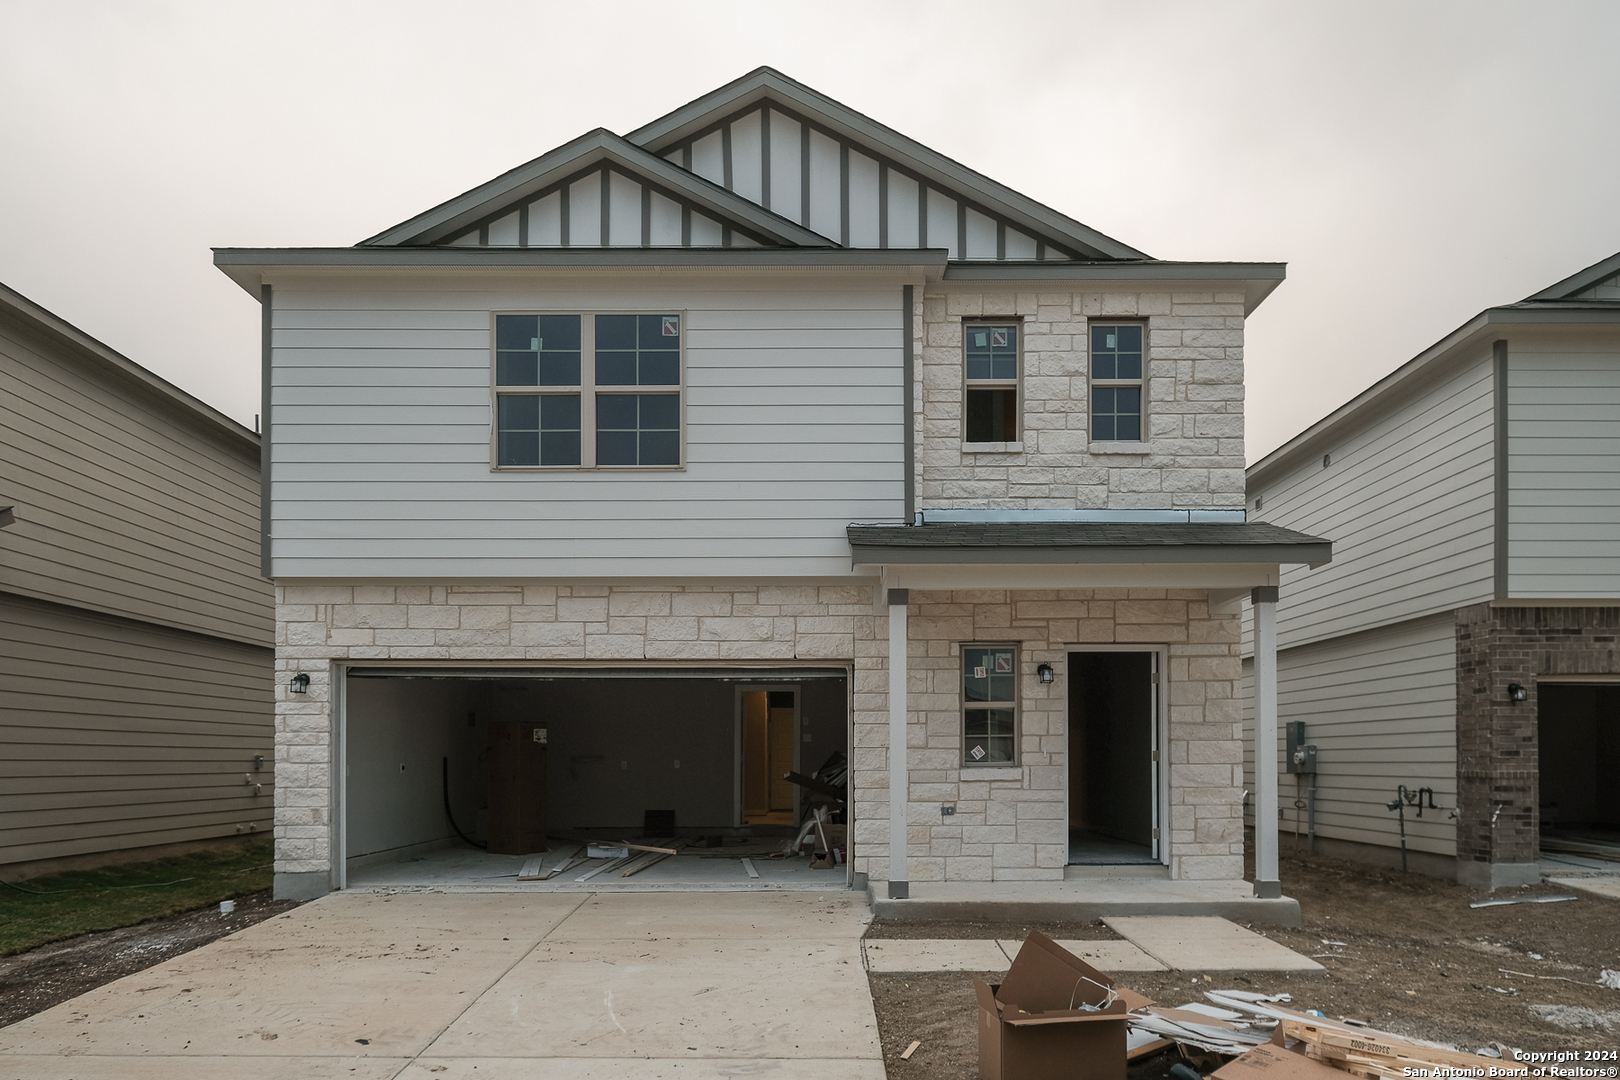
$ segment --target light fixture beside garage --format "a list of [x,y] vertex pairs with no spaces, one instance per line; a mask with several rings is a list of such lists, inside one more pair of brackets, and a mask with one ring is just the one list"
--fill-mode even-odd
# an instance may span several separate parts
[[307,693],[310,683],[310,678],[308,674],[303,672],[293,675],[290,684],[290,689],[293,694],[303,694]]
[[1055,678],[1055,673],[1053,667],[1045,663],[1041,663],[1037,669],[1037,674],[1039,681],[1043,684],[1049,684],[1053,682]]
[[1526,700],[1527,692],[1524,686],[1516,682],[1508,684],[1507,691],[1509,700],[1514,703],[1522,702]]

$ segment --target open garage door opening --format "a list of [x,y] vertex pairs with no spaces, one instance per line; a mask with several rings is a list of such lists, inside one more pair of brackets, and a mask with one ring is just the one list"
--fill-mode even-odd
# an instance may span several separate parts
[[[424,884],[511,883],[530,856],[547,854],[542,870],[575,847],[577,863],[543,880],[561,885],[604,864],[589,857],[589,843],[607,848],[623,842],[676,850],[683,856],[647,870],[638,883],[662,881],[679,862],[690,877],[721,879],[735,873],[740,884],[788,871],[824,886],[846,875],[845,763],[849,721],[847,672],[840,669],[737,671],[538,669],[457,672],[351,668],[343,689],[342,875],[348,887],[404,883],[415,876]],[[787,860],[777,857],[808,825],[810,836]],[[748,866],[699,866],[689,856],[734,862],[748,857]]]
[[1620,683],[1576,684],[1549,681],[1538,684],[1538,739],[1541,842],[1542,850],[1602,860],[1620,859],[1620,789],[1612,780],[1620,769]]

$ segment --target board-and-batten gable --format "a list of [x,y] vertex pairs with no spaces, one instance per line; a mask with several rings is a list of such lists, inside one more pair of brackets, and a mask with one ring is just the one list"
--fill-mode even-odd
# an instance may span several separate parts
[[[477,247],[674,247],[835,246],[874,249],[942,249],[956,260],[1026,262],[1147,260],[1147,256],[1021,195],[769,69],[761,69],[621,139],[598,130],[367,241],[363,245],[420,244]],[[543,188],[534,179],[552,166]]]
[[0,439],[12,468],[1,502],[16,503],[15,521],[0,538],[0,590],[55,603],[265,646],[274,638],[271,587],[258,575],[258,439],[250,432],[11,290],[0,286],[0,372],[7,387],[0,397]]

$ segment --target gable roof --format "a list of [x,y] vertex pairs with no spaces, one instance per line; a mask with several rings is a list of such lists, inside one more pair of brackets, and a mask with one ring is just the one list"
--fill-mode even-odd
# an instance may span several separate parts
[[1616,253],[1526,298],[1526,302],[1590,299],[1620,299],[1620,292],[1612,296],[1582,296],[1598,287],[1615,284],[1613,280],[1620,276],[1620,253]]
[[437,243],[482,222],[502,217],[555,188],[604,168],[635,177],[676,202],[700,207],[768,244],[802,247],[832,247],[834,242],[658,157],[600,127],[402,223],[360,242],[360,246],[411,246]]
[[1151,259],[1149,256],[1017,192],[765,65],[626,135],[627,140],[661,155],[722,125],[727,119],[765,104],[840,140],[854,143],[882,161],[990,212],[991,217],[1007,219],[1072,249],[1081,257],[1101,259]]

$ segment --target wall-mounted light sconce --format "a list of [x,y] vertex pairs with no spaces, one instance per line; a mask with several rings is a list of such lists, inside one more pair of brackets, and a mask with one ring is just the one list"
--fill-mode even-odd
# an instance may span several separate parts
[[310,683],[310,678],[308,674],[304,673],[298,673],[291,678],[290,687],[291,692],[295,694],[303,694],[307,693]]
[[1527,692],[1524,686],[1516,682],[1509,684],[1507,688],[1508,697],[1510,701],[1516,703],[1525,701],[1527,697]]
[[1049,684],[1053,682],[1055,678],[1055,672],[1051,665],[1043,663],[1037,667],[1037,675],[1040,682],[1044,684]]

